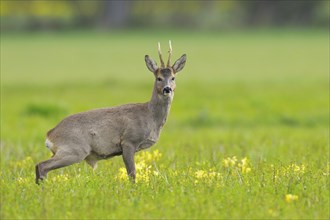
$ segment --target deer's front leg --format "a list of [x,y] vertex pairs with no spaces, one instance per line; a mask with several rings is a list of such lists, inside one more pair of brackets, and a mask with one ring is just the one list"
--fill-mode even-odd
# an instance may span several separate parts
[[125,145],[122,147],[123,153],[123,159],[126,167],[127,173],[132,182],[135,182],[136,174],[135,164],[134,160],[135,148],[131,145]]

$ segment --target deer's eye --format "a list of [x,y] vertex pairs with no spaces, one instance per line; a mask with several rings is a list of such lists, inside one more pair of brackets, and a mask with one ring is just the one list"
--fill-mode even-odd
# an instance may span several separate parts
[[172,81],[176,80],[175,79],[175,77],[172,77]]
[[157,80],[158,81],[162,81],[162,78],[158,77]]

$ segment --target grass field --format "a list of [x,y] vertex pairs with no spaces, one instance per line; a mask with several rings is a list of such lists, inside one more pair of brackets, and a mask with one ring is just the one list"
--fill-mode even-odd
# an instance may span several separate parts
[[[217,219],[221,218],[328,219],[329,215],[329,51],[328,32],[317,30],[269,30],[249,32],[213,33],[150,31],[125,31],[113,33],[83,32],[64,33],[4,34],[1,39],[1,219],[37,219],[173,218]],[[161,41],[165,52],[168,39],[173,41],[174,59],[186,53],[188,58],[185,69],[177,76],[177,89],[169,118],[158,143],[149,150],[136,155],[138,177],[136,185],[129,183],[126,178],[121,157],[99,162],[99,168],[93,172],[85,162],[50,172],[46,181],[40,187],[34,183],[34,167],[36,163],[49,158],[51,153],[44,147],[45,134],[65,116],[94,108],[118,105],[131,102],[145,102],[150,98],[154,78],[145,66],[144,55],[148,54],[158,61],[156,47],[157,41]]]

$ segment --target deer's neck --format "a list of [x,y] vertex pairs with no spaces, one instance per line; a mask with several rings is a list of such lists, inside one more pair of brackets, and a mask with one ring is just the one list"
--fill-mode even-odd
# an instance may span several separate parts
[[174,93],[173,95],[172,93],[172,97],[163,97],[162,95],[158,95],[156,88],[154,87],[151,99],[148,104],[148,107],[151,113],[157,127],[160,128],[164,125],[167,119],[168,114],[169,114],[172,101]]

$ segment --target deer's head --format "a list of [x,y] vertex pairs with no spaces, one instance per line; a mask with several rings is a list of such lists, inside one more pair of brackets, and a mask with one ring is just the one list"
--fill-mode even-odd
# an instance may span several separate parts
[[176,86],[175,81],[176,74],[184,68],[186,60],[186,56],[185,54],[180,57],[173,65],[170,64],[171,60],[172,50],[171,41],[169,41],[169,49],[168,53],[169,53],[168,61],[166,67],[162,58],[162,56],[160,48],[160,43],[158,43],[158,52],[161,64],[160,68],[155,61],[147,55],[145,57],[145,61],[148,68],[154,74],[155,78],[155,87],[159,96],[168,97],[172,98],[173,97]]

